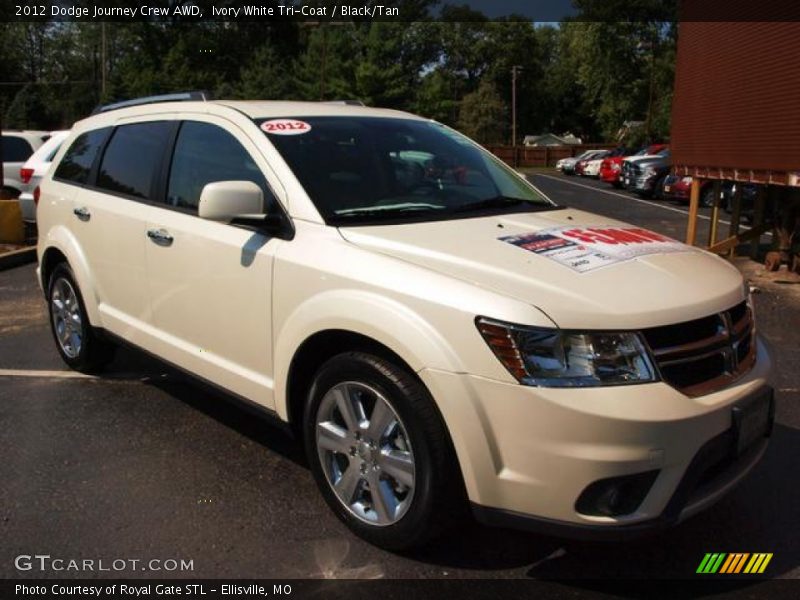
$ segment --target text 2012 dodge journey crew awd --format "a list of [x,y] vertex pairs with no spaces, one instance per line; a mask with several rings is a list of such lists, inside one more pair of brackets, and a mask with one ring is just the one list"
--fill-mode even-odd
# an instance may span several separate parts
[[42,183],[38,202],[40,281],[47,298],[53,334],[62,359],[75,370],[96,371],[109,361],[120,338],[275,414],[301,435],[314,477],[330,507],[358,536],[394,550],[424,543],[468,507],[483,522],[571,535],[624,536],[676,523],[710,505],[742,478],[764,454],[774,414],[768,350],[757,336],[749,293],[738,271],[722,259],[647,230],[554,204],[528,182],[473,142],[446,126],[406,113],[341,104],[249,101],[183,101],[138,101],[110,107],[76,124]]

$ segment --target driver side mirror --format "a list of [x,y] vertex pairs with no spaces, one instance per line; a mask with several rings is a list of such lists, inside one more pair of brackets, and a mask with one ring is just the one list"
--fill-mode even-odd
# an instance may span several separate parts
[[265,213],[263,192],[259,186],[249,181],[220,181],[210,183],[204,186],[199,200],[198,211],[198,217],[205,219],[223,222],[229,222],[237,218],[252,218],[263,217]]

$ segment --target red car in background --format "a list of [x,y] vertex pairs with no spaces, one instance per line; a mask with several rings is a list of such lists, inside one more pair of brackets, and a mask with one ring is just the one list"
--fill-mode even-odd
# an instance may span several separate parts
[[692,177],[688,176],[680,176],[673,174],[669,174],[664,182],[663,193],[663,198],[668,199],[679,200],[688,202],[690,198],[690,194],[692,182]]
[[624,150],[621,154],[615,154],[604,159],[599,172],[599,179],[611,184],[615,187],[621,187],[621,177],[622,163],[624,159],[639,156],[650,155],[655,154],[668,146],[665,144],[654,144],[642,148],[633,154],[625,154]]

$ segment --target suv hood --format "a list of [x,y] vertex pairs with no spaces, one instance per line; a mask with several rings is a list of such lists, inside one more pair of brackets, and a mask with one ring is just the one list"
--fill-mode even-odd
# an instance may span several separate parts
[[[687,321],[729,308],[744,299],[742,277],[736,269],[719,257],[633,226],[580,211],[569,209],[541,212],[506,214],[497,216],[395,225],[360,226],[339,228],[345,240],[363,249],[393,257],[517,299],[537,307],[562,328],[611,329],[634,329]],[[485,315],[499,319],[503,315]]]

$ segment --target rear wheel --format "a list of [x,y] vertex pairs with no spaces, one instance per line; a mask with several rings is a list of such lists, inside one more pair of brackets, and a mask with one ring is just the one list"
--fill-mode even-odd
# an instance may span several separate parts
[[459,472],[444,424],[424,386],[404,369],[380,357],[358,352],[339,354],[324,364],[316,375],[308,398],[304,420],[304,438],[309,464],[325,500],[337,516],[354,532],[371,543],[393,551],[422,545],[438,533],[464,506]]
[[89,373],[99,371],[113,359],[115,348],[112,344],[102,339],[89,322],[82,297],[70,267],[64,262],[54,268],[48,284],[48,306],[52,333],[59,353],[66,364],[76,370]]

